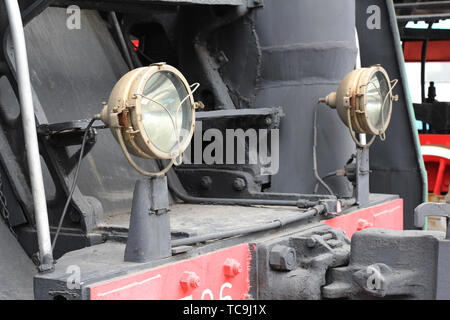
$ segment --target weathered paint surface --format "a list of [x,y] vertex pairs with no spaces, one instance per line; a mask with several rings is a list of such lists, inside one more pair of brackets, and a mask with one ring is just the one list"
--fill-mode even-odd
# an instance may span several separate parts
[[[251,251],[257,250],[254,244],[243,244],[200,256],[191,259],[145,271],[90,286],[90,300],[148,300],[191,299],[195,300],[226,299],[240,300],[248,297],[250,288],[250,263],[252,258]],[[399,199],[360,210],[325,221],[329,226],[343,230],[349,238],[356,232],[365,228],[373,227],[397,230],[403,230],[403,200]],[[231,260],[240,264],[240,272],[233,276],[226,275],[225,262]]]
[[[93,285],[90,289],[90,300],[172,300],[177,299],[210,300],[229,299],[238,300],[246,298],[250,288],[249,277],[249,268],[251,257],[248,244],[243,244],[180,262],[141,272],[98,284]],[[224,265],[228,258],[240,264],[240,273],[233,276],[226,275]],[[180,283],[184,280],[193,281],[187,285]]]
[[344,231],[350,239],[354,233],[363,229],[372,227],[395,230],[403,230],[403,199],[399,199],[360,210],[328,220],[324,221],[327,225]]

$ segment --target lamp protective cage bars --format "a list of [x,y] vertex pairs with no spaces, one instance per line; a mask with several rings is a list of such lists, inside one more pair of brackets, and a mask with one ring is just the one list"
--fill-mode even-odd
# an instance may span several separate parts
[[[329,94],[324,100],[331,107],[336,109],[339,116],[343,123],[348,127],[353,138],[360,147],[368,147],[374,140],[378,135],[383,141],[385,138],[385,133],[390,123],[392,112],[392,103],[397,97],[392,95],[392,91],[397,83],[397,80],[391,81],[386,71],[383,67],[377,65],[372,67],[356,69],[349,73],[340,84],[337,91]],[[367,145],[361,145],[355,136],[355,132],[362,134],[370,134],[374,136]]]
[[[134,168],[143,175],[154,176],[164,174],[174,164],[181,164],[182,154],[189,145],[192,138],[195,126],[195,108],[196,104],[193,97],[193,93],[199,87],[198,83],[190,85],[180,71],[173,67],[164,63],[158,63],[132,70],[123,76],[114,87],[110,95],[108,102],[104,107],[100,115],[96,115],[111,129],[113,135],[120,145],[127,159]],[[168,166],[160,172],[156,173],[147,172],[139,167],[131,158],[129,154],[146,159],[162,159],[171,160]],[[179,162],[174,161],[179,156]]]

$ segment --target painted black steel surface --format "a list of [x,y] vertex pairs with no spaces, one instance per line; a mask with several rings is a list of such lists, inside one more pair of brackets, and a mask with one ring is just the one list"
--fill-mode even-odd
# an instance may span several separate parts
[[[128,69],[104,22],[97,12],[84,10],[81,15],[81,30],[70,30],[66,27],[67,11],[61,8],[49,8],[36,18],[26,27],[32,83],[50,123],[62,122],[78,119],[84,119],[100,112],[102,108],[102,102],[107,101],[110,93],[116,82]],[[108,130],[99,130],[96,145],[86,157],[82,165],[78,186],[83,194],[92,195],[100,200],[105,212],[118,212],[130,210],[133,186],[139,176],[128,165],[118,144]],[[152,161],[146,161],[144,167],[152,169]],[[73,147],[70,152],[76,151],[79,147]]]
[[[312,193],[316,181],[313,175],[313,159],[312,155],[313,135],[313,113],[319,99],[336,90],[342,80],[355,66],[357,52],[355,30],[354,1],[274,0],[266,1],[264,9],[256,11],[256,29],[262,51],[261,77],[258,84],[255,104],[259,107],[281,105],[286,115],[280,126],[280,170],[272,179],[271,192],[286,192]],[[319,174],[324,175],[329,172],[342,168],[355,149],[347,128],[342,124],[335,111],[320,104],[318,115],[318,162]],[[329,179],[332,189],[339,195],[351,194],[346,178]]]
[[376,0],[369,3],[380,7],[380,29],[368,29],[367,24],[368,16],[367,12],[367,1],[356,1],[356,22],[361,50],[361,60],[363,67],[381,63],[387,71],[391,79],[399,79],[399,83],[393,92],[399,96],[399,101],[394,104],[390,125],[386,132],[386,141],[382,142],[378,140],[373,144],[370,151],[371,187],[371,192],[378,192],[382,190],[387,193],[398,194],[404,199],[404,225],[405,229],[413,228],[413,211],[416,206],[426,200],[426,173],[423,165],[417,131],[414,122],[414,113],[409,95],[403,59],[394,11],[390,1]]

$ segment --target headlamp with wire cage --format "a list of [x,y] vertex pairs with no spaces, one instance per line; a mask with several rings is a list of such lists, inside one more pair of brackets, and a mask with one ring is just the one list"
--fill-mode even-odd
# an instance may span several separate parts
[[[98,117],[110,128],[130,164],[142,174],[151,176],[164,174],[173,164],[177,165],[181,164],[182,154],[189,145],[195,128],[195,109],[200,104],[194,101],[193,94],[200,84],[189,85],[184,76],[175,68],[164,63],[157,63],[149,66],[135,69],[127,73],[120,79],[111,92],[109,100]],[[145,171],[134,162],[130,154],[141,158],[154,159],[166,159],[171,160],[168,166],[160,172],[154,173]]]
[[[389,77],[385,69],[378,65],[370,67],[358,69],[354,70],[347,75],[341,83],[337,91],[330,94],[321,101],[336,109],[340,118],[349,129],[352,136],[356,143],[362,147],[370,145],[378,135],[383,141],[385,138],[385,133],[390,123],[392,112],[392,102],[399,98],[391,93],[398,81],[396,80],[390,81]],[[367,145],[362,146],[355,137],[355,133],[369,134],[374,135]]]

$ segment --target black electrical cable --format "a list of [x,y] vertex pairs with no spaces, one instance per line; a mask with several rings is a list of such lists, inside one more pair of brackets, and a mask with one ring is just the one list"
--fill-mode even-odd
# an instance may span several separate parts
[[169,178],[168,184],[169,188],[177,198],[185,202],[193,204],[205,204],[228,205],[241,205],[245,206],[256,205],[286,206],[299,206],[300,202],[297,200],[270,199],[252,199],[230,198],[209,198],[197,197],[186,194],[174,187]]
[[82,139],[82,142],[80,150],[79,157],[74,176],[71,188],[63,210],[58,226],[57,230],[54,237],[52,244],[52,251],[54,250],[55,246],[57,240],[62,227],[63,221],[67,212],[70,203],[72,199],[73,194],[75,190],[79,172],[83,157],[86,142],[88,133],[96,119],[93,118],[89,123],[86,128]]
[[282,227],[286,225],[305,220],[322,213],[325,209],[325,205],[317,205],[304,212],[290,217],[284,218],[280,218],[268,223],[254,226],[246,227],[235,229],[198,236],[175,240],[171,242],[172,247],[197,244],[197,243],[228,238],[241,235],[247,235],[253,233],[270,230]]
[[[168,172],[167,177],[169,190],[179,199],[187,203],[196,204],[205,204],[228,205],[242,205],[246,206],[253,205],[259,205],[296,206],[300,208],[307,208],[317,204],[321,201],[310,201],[300,198],[298,200],[276,199],[262,199],[252,198],[248,199],[240,198],[208,198],[192,196],[180,190],[174,180],[174,173],[172,169]],[[336,196],[331,189],[319,176],[317,170],[317,159],[316,155],[317,135],[317,130],[316,126],[317,120],[317,112],[318,104],[314,113],[314,143],[313,147],[314,169],[314,173],[316,178],[327,190],[332,196],[336,197]],[[156,160],[160,168],[162,165],[161,160]],[[332,173],[336,176],[336,171]]]
[[[278,199],[273,197],[264,199],[252,198],[216,198],[192,196],[184,190],[183,191],[178,187],[179,183],[175,182],[176,174],[172,168],[167,174],[168,187],[175,197],[187,203],[194,204],[203,204],[226,205],[233,205],[250,206],[255,205],[278,206],[295,206],[299,208],[309,208],[320,203],[320,200],[330,199],[330,196],[325,196],[324,198],[315,200],[311,199],[307,199],[300,197],[297,199]],[[155,160],[160,168],[164,167],[161,160]]]
[[[332,177],[337,176],[337,172],[336,171],[332,171],[334,172],[331,172],[320,178],[323,180],[325,180]],[[314,194],[317,194],[319,187],[319,182],[317,182],[314,188]]]
[[320,177],[318,173],[317,164],[317,155],[316,151],[317,143],[317,111],[319,107],[320,103],[321,102],[319,102],[314,109],[313,136],[313,168],[314,174],[317,180],[329,193],[331,195],[335,196],[334,192],[332,190]]
[[[168,188],[175,196],[175,197],[187,203],[196,204],[204,204],[227,205],[240,205],[244,206],[257,205],[295,206],[299,207],[303,207],[301,199],[297,200],[273,199],[254,199],[232,198],[209,198],[192,196],[182,191],[177,187],[175,182],[176,174],[173,168],[167,173]],[[161,160],[156,160],[157,164],[159,168],[164,167]],[[308,208],[318,203],[317,201],[313,204],[308,202]]]

